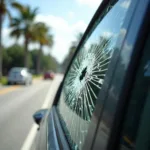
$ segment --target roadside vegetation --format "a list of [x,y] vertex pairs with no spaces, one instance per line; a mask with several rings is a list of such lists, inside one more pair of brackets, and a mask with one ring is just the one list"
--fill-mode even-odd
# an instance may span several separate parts
[[[52,57],[50,53],[53,45],[54,45],[54,38],[51,32],[52,29],[48,28],[43,22],[35,22],[35,19],[38,13],[39,8],[31,8],[31,6],[27,5],[23,5],[19,3],[13,1],[5,0],[0,0],[0,83],[4,84],[8,81],[7,80],[5,76],[7,76],[9,71],[12,67],[28,67],[36,77],[46,70],[50,70],[57,71],[58,63],[55,58]],[[15,38],[16,38],[16,43],[8,47],[5,47],[2,43],[2,38],[3,40],[2,34],[3,24],[6,18],[6,16],[8,16],[10,24],[9,25],[11,31],[10,33],[10,37]],[[39,44],[39,48],[32,50],[29,49],[29,44],[31,43],[35,43]],[[23,45],[20,45],[16,44],[17,42],[20,37],[23,37],[24,41],[23,40]],[[48,54],[44,54],[43,49],[46,45],[49,49],[49,53]],[[15,16],[13,16],[10,12],[10,8],[15,10],[17,12]]]
[[1,76],[0,83],[0,84],[5,85],[9,84],[8,83],[7,77],[3,76],[2,78]]
[[[39,8],[32,8],[31,6],[27,5],[22,5],[22,4],[17,2],[17,1],[4,0],[0,0],[0,83],[5,85],[6,83],[7,85],[7,76],[9,72],[9,70],[13,67],[26,67],[30,69],[32,74],[34,78],[39,76],[44,72],[48,70],[51,70],[55,72],[59,71],[60,72],[64,73],[76,49],[78,44],[82,37],[82,33],[78,33],[76,40],[71,43],[68,54],[64,60],[61,65],[60,65],[54,57],[52,57],[51,52],[52,47],[53,49],[54,41],[54,37],[52,33],[52,29],[42,22],[35,22],[35,19],[39,11]],[[4,22],[7,16],[9,19],[10,37],[15,38],[16,42],[12,45],[8,47],[5,47],[2,42],[3,37],[2,36],[2,31]],[[39,47],[35,49],[30,49],[28,45],[32,43],[35,43],[39,45]],[[14,17],[10,12],[10,8],[17,12]],[[49,50],[48,54],[45,54],[43,50],[44,47],[47,47]],[[22,45],[18,45],[18,40],[23,37],[23,41]]]
[[[24,50],[22,46],[20,45],[15,44],[9,47],[5,48],[4,47],[3,54],[3,75],[5,75],[6,76],[11,68],[15,66],[22,67],[24,67]],[[54,59],[51,55],[47,55],[43,53],[42,53],[40,57],[41,57],[41,65],[40,69],[41,73],[37,73],[36,67],[37,65],[37,61],[39,53],[38,49],[33,49],[35,50],[29,50],[28,56],[28,60],[29,66],[27,67],[31,70],[32,74],[38,75],[47,70],[52,70],[56,72],[57,70],[58,64],[55,58]]]

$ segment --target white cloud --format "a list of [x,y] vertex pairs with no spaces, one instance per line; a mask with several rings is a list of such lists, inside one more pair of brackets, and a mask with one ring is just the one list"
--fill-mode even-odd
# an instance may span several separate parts
[[2,31],[2,43],[3,45],[8,47],[9,46],[10,46],[15,43],[22,44],[23,44],[24,38],[22,36],[17,40],[16,38],[12,37],[10,37],[10,35],[11,29],[9,28],[3,28]]
[[[84,21],[80,20],[74,24],[68,24],[70,23],[66,20],[60,17],[55,16],[51,15],[39,15],[36,17],[36,21],[41,21],[45,23],[50,27],[52,28],[52,31],[54,35],[54,41],[55,41],[54,45],[52,49],[52,55],[57,58],[58,61],[61,62],[67,54],[71,43],[74,39],[75,40],[76,35],[80,32],[84,32],[87,26],[87,25]],[[45,52],[47,53],[49,51],[48,48],[45,48]]]
[[74,16],[74,12],[70,11],[68,14],[68,15],[71,20]]
[[33,50],[34,49],[39,49],[39,44],[37,43],[30,43],[29,45],[29,49]]
[[5,45],[9,46],[13,44],[15,41],[15,39],[14,38],[10,38],[10,36],[9,35],[11,30],[7,28],[3,28],[2,33],[2,44]]
[[81,20],[76,23],[77,24],[72,25],[71,30],[77,32],[83,32],[87,26],[84,21]]
[[107,38],[111,37],[113,34],[112,32],[106,31],[102,33],[102,37],[103,36]]
[[103,0],[77,0],[78,3],[82,5],[86,5],[90,7],[95,9],[98,8],[98,7],[101,3]]
[[63,19],[63,18],[51,15],[38,15],[35,20],[38,22],[39,21],[43,22],[54,29],[56,29],[57,31],[61,31],[63,30],[61,29],[66,30],[70,27],[69,26],[68,22]]
[[124,1],[121,3],[121,7],[126,8],[124,9],[128,9],[129,5],[130,7],[131,0],[128,0]]

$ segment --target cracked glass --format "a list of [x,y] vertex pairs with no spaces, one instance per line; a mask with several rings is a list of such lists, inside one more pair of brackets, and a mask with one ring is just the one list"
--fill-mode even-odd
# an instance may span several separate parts
[[94,29],[92,29],[91,35],[87,35],[89,37],[78,53],[74,59],[72,64],[67,75],[66,76],[60,98],[58,107],[58,111],[63,128],[68,141],[70,145],[71,149],[77,150],[78,149],[82,149],[83,144],[88,131],[88,129],[94,109],[95,109],[96,102],[98,98],[98,95],[103,85],[110,61],[114,51],[118,35],[119,35],[124,18],[130,3],[130,0],[121,0],[113,4],[108,6],[100,17],[95,23],[96,24]]

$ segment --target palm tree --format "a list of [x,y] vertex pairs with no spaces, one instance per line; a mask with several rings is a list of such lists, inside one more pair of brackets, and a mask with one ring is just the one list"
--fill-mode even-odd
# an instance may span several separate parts
[[3,60],[2,55],[3,55],[2,52],[2,48],[3,50],[2,45],[2,27],[4,20],[5,16],[7,15],[9,18],[10,20],[11,18],[10,12],[7,6],[11,3],[10,2],[6,0],[0,0],[0,79],[2,76],[2,58]]
[[27,67],[28,67],[28,48],[29,44],[31,41],[33,37],[32,26],[32,25],[37,14],[37,8],[33,9],[30,8],[32,7],[28,6],[30,5],[24,6],[20,4],[17,3],[13,4],[13,8],[14,6],[19,12],[19,16],[12,18],[12,22],[10,26],[12,27],[12,31],[11,31],[10,35],[17,38],[17,39],[21,36],[25,37],[24,38],[24,66]]
[[52,47],[53,45],[53,36],[54,35],[50,34],[49,29],[44,23],[40,22],[37,23],[33,25],[33,29],[34,35],[33,33],[34,37],[33,35],[33,41],[38,42],[39,44],[39,51],[37,59],[37,63],[36,70],[38,74],[40,73],[41,69],[41,59],[43,48],[43,46],[47,46]]

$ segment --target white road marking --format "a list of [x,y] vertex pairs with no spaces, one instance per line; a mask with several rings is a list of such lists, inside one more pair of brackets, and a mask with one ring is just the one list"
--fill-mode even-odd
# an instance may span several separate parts
[[[62,78],[60,79],[59,80],[60,76],[57,81],[57,77],[56,76],[56,80],[52,81],[52,82],[49,89],[44,102],[41,108],[41,109],[48,108],[51,106],[53,101],[51,100],[53,100],[57,89],[60,82]],[[38,125],[37,125],[34,123],[31,128],[27,137],[25,140],[25,141],[21,149],[22,150],[30,150],[34,140],[36,136]]]
[[38,126],[37,124],[33,124],[31,129],[30,130],[30,131],[21,149],[22,150],[30,150],[31,147],[36,135]]

